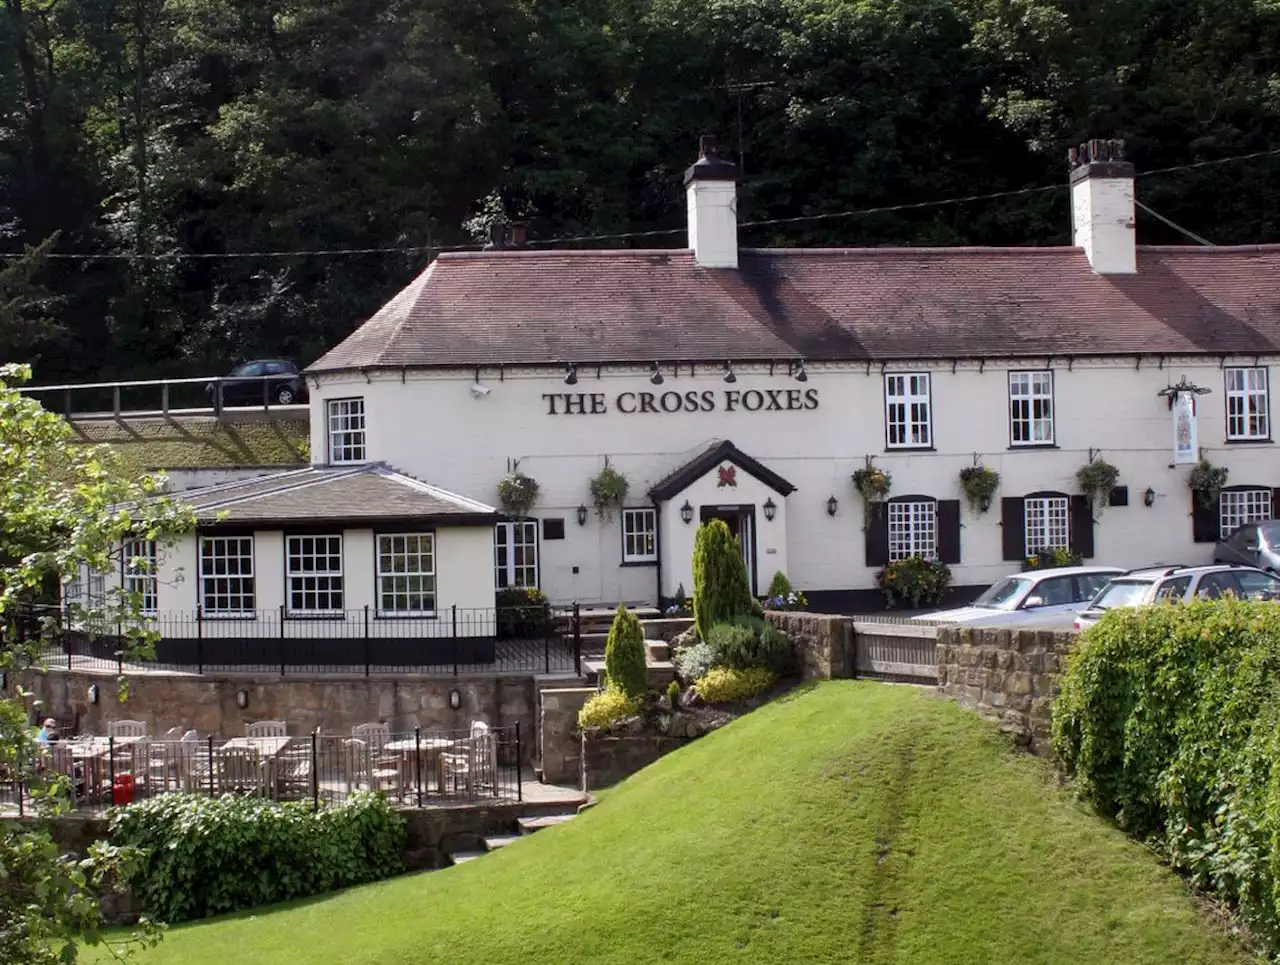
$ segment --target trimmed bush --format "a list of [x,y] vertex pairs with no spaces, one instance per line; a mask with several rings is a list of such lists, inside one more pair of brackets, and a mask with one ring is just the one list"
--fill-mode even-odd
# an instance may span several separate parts
[[781,597],[785,597],[793,591],[793,587],[790,581],[782,571],[776,571],[771,579],[766,596],[770,598]]
[[701,638],[705,641],[712,625],[763,610],[751,594],[745,567],[737,541],[731,534],[723,520],[710,520],[700,526],[696,534],[693,561],[694,584],[693,605],[696,627]]
[[400,854],[405,838],[404,822],[383,796],[366,792],[355,794],[342,805],[315,810],[306,802],[280,803],[253,797],[232,796],[166,795],[138,802],[116,811],[110,820],[110,844],[139,848],[145,857],[133,866],[125,882],[149,916],[161,921],[178,922],[311,895],[384,878],[404,870]]
[[519,638],[523,639],[540,638],[547,630],[547,597],[540,589],[533,587],[506,587],[496,591],[495,602],[497,609],[497,636],[501,639]]
[[711,704],[736,702],[754,697],[765,691],[775,682],[776,678],[772,672],[762,668],[756,668],[741,670],[725,667],[715,667],[694,684],[694,688],[704,701]]
[[608,635],[605,651],[605,667],[608,686],[615,686],[629,697],[640,697],[646,692],[648,677],[647,673],[643,630],[635,614],[627,610],[624,605],[619,604]]
[[589,698],[579,712],[578,721],[580,729],[599,728],[608,728],[618,721],[639,712],[642,700],[637,697],[629,697],[616,687],[609,687]]
[[704,641],[682,649],[673,655],[673,662],[681,679],[690,682],[695,681],[706,674],[716,663],[715,651]]
[[716,665],[741,670],[763,667],[778,676],[787,676],[795,670],[795,650],[790,640],[772,624],[754,617],[739,617],[735,621],[713,625],[708,642]]
[[679,683],[674,679],[669,682],[667,689],[667,696],[672,710],[678,709],[680,690]]
[[1137,837],[1161,843],[1171,864],[1234,905],[1273,956],[1280,951],[1280,712],[1280,609],[1275,603],[1228,600],[1113,610],[1085,634],[1067,662],[1053,716],[1053,743],[1063,761],[1074,770],[1081,795]]

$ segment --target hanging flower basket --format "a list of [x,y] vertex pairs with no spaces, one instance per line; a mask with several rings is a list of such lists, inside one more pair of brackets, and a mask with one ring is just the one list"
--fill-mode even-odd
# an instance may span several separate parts
[[868,463],[867,467],[855,471],[852,475],[852,480],[861,497],[868,503],[882,502],[887,498],[891,488],[891,474]]
[[626,498],[629,488],[628,480],[622,473],[610,466],[607,460],[604,467],[589,483],[591,497],[598,517],[605,521],[611,520],[613,511],[621,507]]
[[999,487],[1000,477],[996,471],[985,466],[979,465],[963,468],[959,474],[960,482],[971,509],[977,512],[985,512],[990,506],[992,498]]
[[1216,502],[1227,481],[1228,469],[1224,467],[1215,467],[1205,459],[1201,459],[1191,471],[1188,478],[1188,484],[1202,507],[1209,508]]
[[513,470],[501,479],[498,485],[499,500],[504,509],[513,515],[522,516],[526,514],[536,501],[539,491],[539,485],[536,480],[517,470]]
[[1077,471],[1076,478],[1081,491],[1100,512],[1105,505],[1111,491],[1115,487],[1120,475],[1118,468],[1102,459],[1098,458],[1092,460]]

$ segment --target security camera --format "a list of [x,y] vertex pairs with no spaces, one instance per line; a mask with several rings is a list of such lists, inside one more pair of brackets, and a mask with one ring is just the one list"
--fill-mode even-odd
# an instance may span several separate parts
[[480,398],[489,395],[492,389],[477,382],[472,384],[469,388],[474,397]]

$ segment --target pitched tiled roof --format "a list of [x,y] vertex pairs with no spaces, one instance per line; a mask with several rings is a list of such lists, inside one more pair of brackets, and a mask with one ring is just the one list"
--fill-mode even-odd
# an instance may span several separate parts
[[1280,245],[1245,248],[1139,248],[1136,276],[1098,276],[1079,248],[821,249],[744,250],[737,270],[700,268],[688,251],[505,251],[443,255],[369,321],[309,369],[314,372],[365,368],[704,360],[835,360],[1198,353],[1262,354],[1280,350]]
[[722,462],[730,462],[783,496],[793,493],[796,487],[788,481],[739,449],[729,439],[708,448],[661,480],[648,491],[653,499],[669,500]]
[[333,468],[315,467],[279,473],[182,492],[179,498],[192,507],[200,524],[230,527],[281,525],[322,522],[337,525],[369,525],[382,521],[415,521],[488,524],[500,517],[493,507],[441,490],[377,463],[353,467]]

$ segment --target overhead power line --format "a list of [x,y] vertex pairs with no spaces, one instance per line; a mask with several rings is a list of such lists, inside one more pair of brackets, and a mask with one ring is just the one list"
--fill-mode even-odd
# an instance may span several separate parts
[[1177,224],[1142,202],[1135,199],[1135,205],[1140,209],[1181,234],[1203,246],[1216,247],[1213,243],[1201,236]]
[[[178,252],[151,254],[116,252],[112,253],[46,253],[43,257],[50,260],[77,261],[134,261],[159,262],[217,260],[272,259],[437,253],[483,250],[484,245],[477,243],[453,245],[408,245],[377,247],[243,251],[239,252]],[[741,229],[859,217],[1034,195],[1067,188],[1065,182],[1000,191],[916,202],[753,221],[739,223]],[[537,239],[524,243],[527,248],[662,236],[683,233],[686,227]],[[1158,176],[1224,164],[1280,156],[1279,148],[1179,165],[1139,173],[1138,178]],[[1210,243],[1167,221],[1171,227],[1204,244]],[[0,259],[22,258],[24,252],[2,252]],[[1144,210],[1163,221],[1163,217],[1142,205]]]

